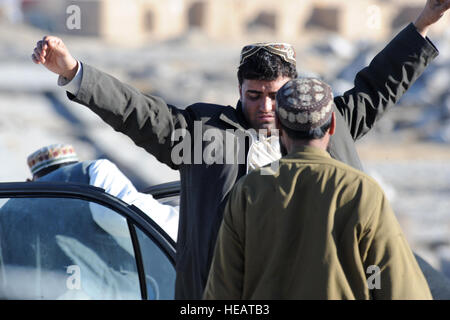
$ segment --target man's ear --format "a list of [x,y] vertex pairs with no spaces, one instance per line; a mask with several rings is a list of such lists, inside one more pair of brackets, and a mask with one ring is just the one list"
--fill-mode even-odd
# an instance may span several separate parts
[[329,133],[330,135],[334,135],[336,127],[336,121],[335,114],[336,113],[332,112],[331,124],[329,129]]
[[242,103],[242,86],[240,83],[238,86],[240,100]]

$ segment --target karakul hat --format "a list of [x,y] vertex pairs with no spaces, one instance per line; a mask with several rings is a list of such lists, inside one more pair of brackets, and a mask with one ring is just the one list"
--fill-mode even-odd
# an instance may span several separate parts
[[315,78],[301,78],[288,81],[277,93],[276,100],[276,111],[280,122],[286,127],[294,130],[307,132],[313,129],[320,127],[329,120],[333,111],[334,100],[331,88],[327,83]]
[[45,168],[55,165],[71,162],[77,162],[79,161],[74,149],[71,145],[65,144],[54,144],[42,148],[36,151],[30,155],[27,159],[28,165],[33,175]]

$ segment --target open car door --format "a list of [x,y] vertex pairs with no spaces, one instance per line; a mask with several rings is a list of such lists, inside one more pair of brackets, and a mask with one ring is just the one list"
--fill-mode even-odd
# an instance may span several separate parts
[[16,183],[0,183],[0,299],[98,299],[102,300],[119,299],[173,299],[175,284],[175,243],[156,223],[140,210],[106,193],[101,189],[87,185],[59,183],[18,182]]

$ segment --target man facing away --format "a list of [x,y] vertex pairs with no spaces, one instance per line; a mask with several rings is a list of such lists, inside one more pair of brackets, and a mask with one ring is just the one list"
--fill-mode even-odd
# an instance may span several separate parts
[[[175,241],[177,240],[178,218],[178,212],[177,208],[159,203],[152,195],[138,192],[132,183],[118,168],[115,164],[106,159],[100,159],[92,161],[80,161],[72,145],[68,144],[53,144],[40,148],[28,156],[27,161],[29,167],[32,174],[32,181],[49,182],[47,181],[60,182],[66,182],[88,184],[104,189],[108,193],[122,200],[128,204],[136,206],[150,217]],[[96,219],[100,221],[101,217],[97,215]]]
[[[281,154],[274,148],[261,155],[261,150],[270,150],[259,145],[279,145],[270,135],[275,123],[274,117],[275,97],[277,90],[288,81],[297,77],[295,53],[291,45],[275,43],[266,43],[247,46],[242,49],[238,73],[240,99],[235,107],[215,104],[197,103],[182,109],[166,104],[162,98],[144,94],[87,64],[76,60],[70,53],[60,38],[50,36],[38,41],[32,57],[34,63],[39,63],[60,76],[58,82],[67,92],[70,99],[88,107],[116,130],[125,134],[140,146],[173,169],[179,170],[181,179],[180,214],[177,243],[176,272],[176,299],[201,299],[206,282],[216,239],[228,194],[238,179],[247,173],[249,169],[263,165],[280,158]],[[370,64],[356,75],[354,88],[335,98],[336,132],[331,138],[328,149],[332,157],[362,170],[354,142],[366,134],[385,111],[394,105],[423,72],[432,60],[438,55],[438,51],[426,36],[430,26],[437,22],[450,5],[450,0],[428,0],[424,9],[416,21],[405,28],[374,58]],[[253,133],[261,128],[266,134],[258,136]],[[242,134],[251,137],[244,142],[239,138]],[[227,144],[231,141],[236,143],[231,147]]]
[[[20,199],[12,198],[2,205],[0,212],[0,278],[0,296],[6,298],[57,299],[140,299],[139,279],[136,267],[135,249],[131,240],[127,219],[113,210],[96,202],[81,199],[53,198],[37,198]],[[178,220],[178,210],[171,206],[161,204],[150,195],[138,192],[128,178],[110,160],[80,161],[73,147],[68,144],[53,144],[42,148],[32,153],[26,160],[33,176],[31,183],[52,182],[84,184],[99,187],[130,205],[134,205],[150,217],[176,242]],[[66,283],[67,266],[77,266],[82,274],[79,290],[72,290]],[[162,266],[155,266],[150,273],[158,279],[163,272]],[[159,290],[149,290],[149,298],[157,297]],[[147,248],[148,254],[152,254],[151,248]]]
[[278,91],[276,112],[277,126],[280,130],[280,141],[289,154],[281,159],[277,171],[268,166],[253,171],[239,181],[231,192],[217,240],[215,251],[204,295],[205,299],[431,299],[430,290],[387,200],[378,184],[366,174],[332,158],[326,151],[331,136],[335,133],[336,125],[331,88],[319,79],[307,78],[289,81]]

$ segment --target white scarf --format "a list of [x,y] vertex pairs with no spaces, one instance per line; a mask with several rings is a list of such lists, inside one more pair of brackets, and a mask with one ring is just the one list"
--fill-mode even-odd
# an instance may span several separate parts
[[259,141],[256,136],[252,134],[252,144],[249,149],[247,157],[247,173],[253,170],[264,166],[280,159],[281,155],[279,140],[278,136],[262,137]]

